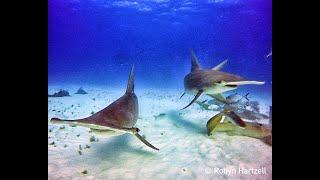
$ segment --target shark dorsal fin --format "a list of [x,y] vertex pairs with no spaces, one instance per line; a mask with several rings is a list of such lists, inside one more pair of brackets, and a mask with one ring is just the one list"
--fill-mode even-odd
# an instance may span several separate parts
[[127,88],[126,90],[126,94],[133,93],[134,91],[134,65],[132,65],[132,66],[128,80]]
[[192,64],[191,68],[191,72],[195,70],[201,69],[200,68],[200,66],[197,58],[193,50],[190,50],[191,56],[191,66]]
[[212,69],[212,70],[216,70],[217,71],[221,69],[228,61],[228,59],[225,60],[213,68]]

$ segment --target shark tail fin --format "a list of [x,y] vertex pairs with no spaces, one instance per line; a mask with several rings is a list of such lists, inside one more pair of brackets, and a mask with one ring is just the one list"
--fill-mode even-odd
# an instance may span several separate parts
[[134,92],[134,66],[133,64],[129,75],[127,87],[126,92],[126,94],[129,94]]
[[192,67],[191,65],[191,71],[193,71],[199,69],[200,69],[200,65],[198,61],[198,59],[195,54],[193,50],[192,49],[190,50],[191,56],[191,63]]

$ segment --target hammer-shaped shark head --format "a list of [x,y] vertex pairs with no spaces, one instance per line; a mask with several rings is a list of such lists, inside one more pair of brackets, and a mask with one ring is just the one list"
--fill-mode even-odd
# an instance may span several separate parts
[[[224,92],[236,89],[240,85],[252,84],[261,85],[265,82],[253,81],[247,81],[242,77],[233,74],[220,71],[221,68],[226,64],[228,60],[225,60],[213,68],[207,70],[201,69],[198,59],[193,51],[191,49],[191,72],[185,76],[184,81],[185,92],[191,94],[196,94],[195,98],[185,107],[184,106],[183,110],[195,102],[203,93],[215,97],[219,97],[219,99],[223,101],[225,99],[219,94]],[[181,97],[185,94],[184,93]]]

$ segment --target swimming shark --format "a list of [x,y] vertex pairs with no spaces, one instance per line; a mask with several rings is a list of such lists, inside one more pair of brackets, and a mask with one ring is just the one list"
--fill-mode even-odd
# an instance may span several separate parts
[[88,117],[82,119],[68,120],[56,118],[52,118],[50,122],[55,123],[62,124],[66,124],[77,125],[90,128],[92,132],[101,135],[108,135],[106,136],[115,135],[121,135],[127,133],[132,134],[140,140],[146,145],[155,150],[159,150],[143,138],[139,133],[140,130],[133,126],[136,124],[138,117],[138,99],[134,92],[134,64],[131,69],[125,94],[105,108],[94,114]]
[[206,70],[201,68],[198,59],[195,54],[193,50],[191,50],[191,72],[184,77],[184,84],[185,92],[181,95],[180,100],[186,93],[191,94],[195,94],[194,98],[187,106],[181,109],[186,108],[193,104],[202,94],[206,94],[222,102],[226,102],[226,100],[221,93],[237,89],[241,85],[245,85],[249,84],[260,85],[264,84],[266,82],[257,81],[253,81],[245,80],[243,77],[236,75],[220,71],[221,68],[226,64],[228,60],[225,60],[211,69]]

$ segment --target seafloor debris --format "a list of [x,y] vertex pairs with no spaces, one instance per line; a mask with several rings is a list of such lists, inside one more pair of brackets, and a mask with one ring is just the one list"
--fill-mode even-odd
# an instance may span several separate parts
[[54,145],[56,143],[54,141],[49,144],[50,145]]
[[92,146],[87,145],[84,147],[88,149]]
[[82,87],[80,87],[75,94],[88,94],[85,90],[84,91]]
[[62,127],[61,125],[59,129],[62,129],[60,130],[65,129],[65,128],[64,124]]
[[86,171],[88,170],[84,170],[80,173],[85,174],[89,173]]
[[82,150],[82,146],[80,144],[79,146],[79,150]]
[[92,142],[96,141],[96,140],[95,136],[91,136],[90,138],[90,142]]
[[78,151],[79,155],[82,155],[82,152],[80,150]]
[[91,114],[92,115],[96,112],[92,111]]
[[48,95],[48,97],[61,97],[70,96],[68,91],[64,90],[60,90],[60,91],[55,93],[52,95]]
[[65,148],[69,146],[67,145],[66,143],[64,146]]

